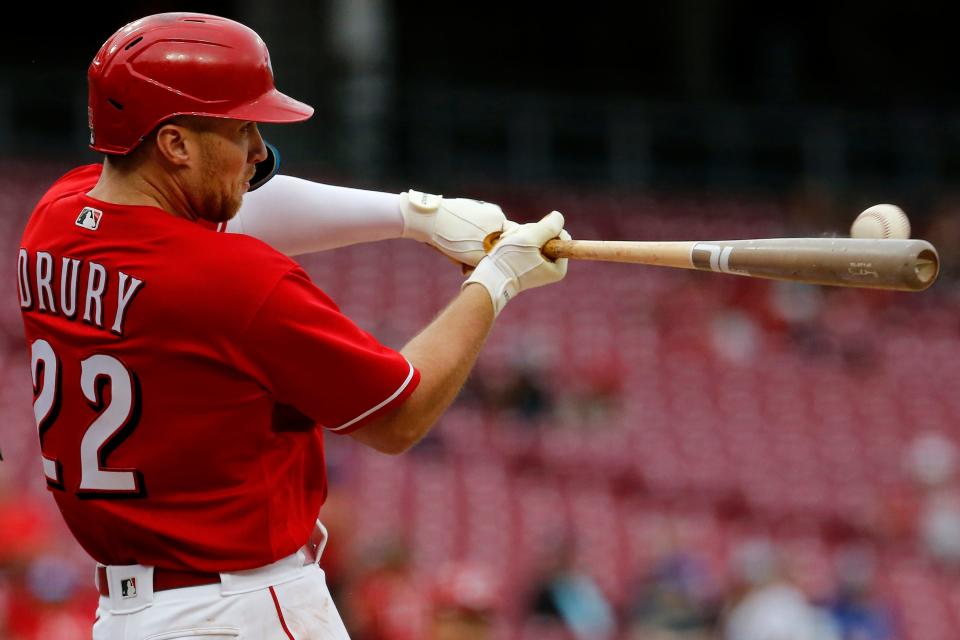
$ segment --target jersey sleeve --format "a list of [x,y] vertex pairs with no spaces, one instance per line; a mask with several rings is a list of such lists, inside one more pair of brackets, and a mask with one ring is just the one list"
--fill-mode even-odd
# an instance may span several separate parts
[[281,278],[256,313],[241,339],[244,351],[262,376],[265,385],[279,402],[291,405],[327,429],[339,433],[352,432],[374,417],[402,403],[419,384],[419,372],[402,354],[379,343],[375,338],[358,327],[313,283],[302,269],[294,267]]

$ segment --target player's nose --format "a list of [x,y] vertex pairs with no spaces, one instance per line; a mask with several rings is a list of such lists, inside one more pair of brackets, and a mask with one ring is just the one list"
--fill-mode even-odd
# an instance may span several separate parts
[[253,125],[253,134],[251,137],[251,145],[249,151],[249,160],[252,165],[263,161],[268,157],[267,150],[263,139],[255,122]]

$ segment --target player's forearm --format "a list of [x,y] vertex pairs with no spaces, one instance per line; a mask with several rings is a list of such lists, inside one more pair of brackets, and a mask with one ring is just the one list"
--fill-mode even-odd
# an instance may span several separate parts
[[400,210],[400,195],[334,186],[282,175],[277,175],[257,190],[246,194],[238,214],[227,225],[227,232],[243,233],[260,239],[282,253],[292,256],[360,243],[401,237],[403,229],[403,220]]
[[494,316],[490,296],[481,286],[471,285],[466,287],[440,315],[400,351],[420,371],[420,383],[411,396],[395,411],[367,425],[353,434],[358,440],[383,452],[397,454],[411,447],[423,437],[455,398],[465,381],[493,324]]
[[465,288],[459,296],[422,332],[414,338],[402,349],[402,353],[417,367],[421,374],[421,382],[411,398],[416,401],[407,410],[423,417],[424,427],[417,440],[450,405],[462,387],[474,364],[492,326],[494,317],[489,295],[482,287],[472,285]]

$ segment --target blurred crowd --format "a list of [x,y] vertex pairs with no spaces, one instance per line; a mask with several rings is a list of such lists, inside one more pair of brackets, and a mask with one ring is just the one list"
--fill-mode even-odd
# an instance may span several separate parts
[[892,640],[900,638],[896,609],[876,590],[874,562],[870,548],[853,546],[837,552],[831,591],[813,596],[792,579],[791,562],[770,539],[747,539],[729,558],[730,565],[723,578],[713,573],[697,549],[666,546],[650,565],[639,570],[627,601],[618,604],[608,599],[588,568],[577,566],[574,541],[561,537],[544,545],[538,568],[516,601],[507,603],[497,589],[497,578],[478,565],[443,568],[427,580],[410,564],[401,547],[390,547],[370,566],[339,587],[355,640],[480,639],[509,638],[552,640]]

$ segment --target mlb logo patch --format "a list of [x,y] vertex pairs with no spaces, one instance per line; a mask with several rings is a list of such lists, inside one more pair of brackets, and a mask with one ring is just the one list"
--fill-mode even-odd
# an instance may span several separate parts
[[125,578],[120,580],[122,598],[131,598],[136,597],[137,593],[136,582],[135,576],[130,578]]
[[89,230],[98,230],[103,213],[99,210],[91,207],[84,207],[78,216],[76,221],[76,225]]

